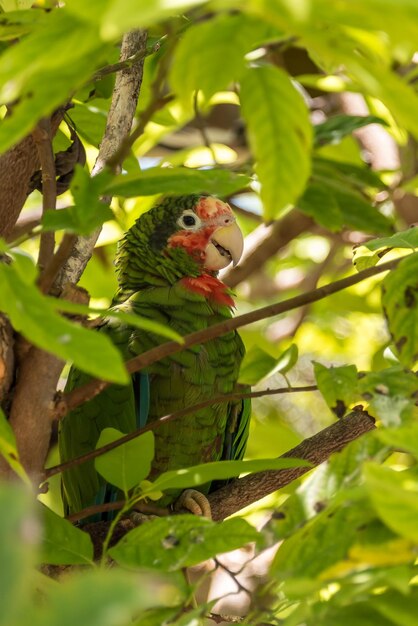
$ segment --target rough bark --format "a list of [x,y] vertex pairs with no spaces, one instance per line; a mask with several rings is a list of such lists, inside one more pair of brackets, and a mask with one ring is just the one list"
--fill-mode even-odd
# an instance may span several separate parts
[[[40,166],[38,151],[32,134],[24,139],[18,144],[0,156],[0,236],[7,238],[10,234],[19,216],[27,197],[30,180],[34,172],[38,170]],[[53,137],[63,119],[64,107],[53,114],[51,121],[51,132]]]

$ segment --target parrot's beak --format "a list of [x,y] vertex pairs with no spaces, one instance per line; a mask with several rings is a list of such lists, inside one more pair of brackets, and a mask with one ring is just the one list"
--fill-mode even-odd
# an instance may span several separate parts
[[242,233],[235,221],[230,224],[219,228],[214,232],[206,249],[206,256],[204,265],[206,269],[217,271],[226,267],[232,262],[234,267],[239,261],[243,251],[244,242]]

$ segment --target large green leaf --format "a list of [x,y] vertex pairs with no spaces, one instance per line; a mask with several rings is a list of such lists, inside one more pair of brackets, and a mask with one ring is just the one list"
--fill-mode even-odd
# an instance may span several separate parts
[[113,548],[109,550],[110,556],[119,564],[129,567],[147,567],[167,571],[173,571],[194,565],[221,553],[236,549],[252,541],[260,541],[261,537],[257,531],[244,520],[239,518],[233,518],[218,524],[207,519],[189,515],[179,515],[174,517],[155,519],[150,523],[146,523],[130,532]]
[[40,118],[49,115],[69,98],[72,92],[89,78],[97,66],[104,62],[106,47],[99,41],[96,29],[93,25],[69,15],[64,8],[50,12],[35,31],[12,46],[0,57],[0,101],[7,104],[13,102],[12,114],[4,119],[1,124],[0,153],[30,133]]
[[[126,494],[131,489],[142,481],[149,473],[151,466],[151,462],[154,456],[154,434],[151,432],[147,432],[142,435],[117,447],[114,449],[100,456],[96,457],[95,464],[96,469],[106,480],[120,489]],[[102,447],[123,437],[124,433],[112,428],[105,428],[101,432],[96,448]]]
[[93,546],[90,535],[77,528],[68,521],[59,516],[45,506],[40,506],[40,517],[43,523],[43,534],[39,559],[41,563],[56,564],[93,564]]
[[[101,34],[104,40],[114,40],[125,32],[139,27],[143,28],[170,17],[178,15],[187,10],[204,3],[207,0],[171,0],[168,2],[165,0],[113,0],[107,4],[107,10],[101,11]],[[76,0],[76,3],[80,4],[80,0]]]
[[0,24],[0,40],[11,40],[27,34],[31,32],[41,23],[44,18],[45,13],[42,11],[29,10],[15,10],[7,12],[7,14],[2,16]]
[[416,277],[418,270],[418,253],[413,253],[399,263],[399,265],[386,276],[382,285],[382,303],[387,318],[389,329],[393,338],[400,360],[404,365],[408,366],[416,361],[418,357],[418,286]]
[[162,491],[175,488],[178,489],[201,485],[212,480],[224,480],[229,478],[238,476],[242,473],[249,472],[259,472],[267,470],[278,470],[293,467],[310,467],[310,463],[301,459],[291,458],[279,458],[277,459],[260,459],[240,461],[220,461],[203,464],[181,469],[168,471],[160,475],[150,486],[150,491],[157,490]]
[[416,522],[418,511],[418,478],[416,472],[408,470],[398,472],[388,467],[380,466],[370,462],[364,468],[365,485],[369,492],[370,498],[379,516],[385,524],[395,532],[416,543],[418,542],[418,530]]
[[310,173],[310,154],[312,143],[312,131],[307,108],[300,93],[296,90],[289,77],[283,70],[269,66],[250,68],[242,77],[240,96],[243,116],[246,122],[248,139],[256,164],[255,168],[261,187],[261,195],[266,219],[275,219],[289,205],[294,204],[304,189]]
[[121,175],[104,187],[103,192],[112,195],[119,195],[127,197],[134,197],[140,195],[152,195],[160,193],[185,194],[200,193],[204,192],[221,196],[226,196],[246,187],[250,182],[250,177],[224,170],[214,169],[201,170],[185,168],[164,168],[154,167],[133,174]]
[[18,616],[24,617],[27,612],[27,605],[29,597],[29,585],[32,573],[31,568],[34,562],[34,551],[39,530],[33,515],[30,492],[17,484],[11,484],[2,483],[0,487],[0,560],[1,564],[0,571],[0,626],[10,626]]
[[[418,595],[416,587],[412,587],[407,595],[394,591],[382,594],[376,594],[371,601],[372,606],[376,608],[384,619],[390,619],[392,623],[398,626],[416,626]],[[374,624],[380,623],[380,620]]]
[[257,44],[273,36],[278,32],[266,23],[254,17],[238,14],[223,14],[216,16],[212,19],[194,24],[185,33],[177,47],[170,75],[171,85],[180,98],[190,103],[192,93],[196,90],[201,90],[207,99],[216,92],[227,88],[233,81],[237,81],[244,72],[246,67],[245,55]]
[[[56,313],[49,300],[42,295],[33,283],[24,279],[24,274],[27,270],[28,260],[16,254],[12,266],[0,262],[0,310],[8,315],[14,328],[36,346],[54,354],[63,359],[72,361],[82,370],[95,376],[123,384],[128,381],[128,376],[120,354],[107,337],[92,330],[88,330],[75,323],[73,323]],[[29,275],[29,281],[33,278]]]

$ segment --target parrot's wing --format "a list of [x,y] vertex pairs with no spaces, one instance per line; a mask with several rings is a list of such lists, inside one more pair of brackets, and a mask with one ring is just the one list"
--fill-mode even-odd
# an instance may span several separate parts
[[237,426],[236,430],[233,434],[231,456],[231,460],[241,460],[244,456],[245,451],[249,434],[251,411],[251,400],[248,398],[241,400],[241,406],[237,421]]

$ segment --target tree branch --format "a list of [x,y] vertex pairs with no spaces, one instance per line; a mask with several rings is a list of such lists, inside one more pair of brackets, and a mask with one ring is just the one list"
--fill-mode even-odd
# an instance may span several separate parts
[[[48,210],[55,210],[57,194],[56,179],[55,162],[52,144],[51,122],[48,117],[39,121],[37,126],[32,133],[37,149],[42,173],[42,216]],[[40,244],[38,259],[38,265],[41,271],[41,276],[49,263],[53,255],[55,246],[55,235],[53,231],[41,233]]]
[[93,459],[109,451],[114,449],[127,442],[149,431],[154,431],[162,425],[194,412],[198,411],[212,405],[232,401],[236,401],[249,398],[253,398],[290,393],[316,391],[317,385],[308,385],[310,386],[288,387],[273,389],[267,389],[255,392],[241,393],[237,392],[218,396],[164,416],[152,422],[150,422],[143,427],[135,430],[112,442],[78,457],[61,464],[53,466],[45,470],[44,478],[47,479],[54,475]]
[[[302,306],[315,302],[356,284],[370,277],[395,268],[402,258],[399,258],[377,266],[368,268],[358,273],[289,299],[270,305],[261,308],[214,325],[206,329],[194,332],[183,337],[184,342],[180,344],[174,341],[167,342],[157,346],[127,361],[126,366],[129,373],[133,373],[142,369],[163,358],[197,344],[203,343],[244,326],[264,319],[288,312]],[[112,383],[97,379],[93,379],[84,385],[59,398],[56,409],[57,415],[61,417],[70,410],[91,399]]]
[[[120,71],[117,75],[105,132],[93,170],[91,175],[95,175],[102,171],[111,160],[115,171],[120,167],[122,160],[114,158],[125,139],[129,134],[136,109],[140,87],[142,82],[144,55],[147,35],[146,31],[132,31],[124,36],[121,49],[120,61],[123,62],[137,55],[140,60],[135,64]],[[60,287],[64,286],[68,282],[76,284],[83,272],[91,256],[95,244],[100,233],[100,229],[96,229],[91,235],[77,238],[72,253],[60,274],[57,281]],[[109,204],[111,198],[102,199]]]
[[[208,496],[212,511],[212,516],[215,521],[221,520],[283,487],[312,469],[310,468],[298,467],[280,470],[271,470],[249,475],[237,480],[213,493]],[[278,458],[296,458],[308,461],[315,467],[327,460],[332,454],[340,451],[351,442],[375,428],[374,419],[365,411],[358,409],[311,437],[306,439],[300,444]]]

